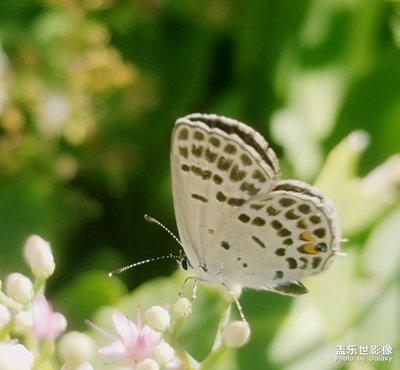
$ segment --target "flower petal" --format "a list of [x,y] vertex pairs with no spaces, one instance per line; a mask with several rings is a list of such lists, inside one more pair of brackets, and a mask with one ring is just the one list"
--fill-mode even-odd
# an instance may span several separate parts
[[125,347],[122,342],[118,340],[111,343],[98,349],[98,352],[100,355],[109,359],[120,360],[128,358],[128,354]]

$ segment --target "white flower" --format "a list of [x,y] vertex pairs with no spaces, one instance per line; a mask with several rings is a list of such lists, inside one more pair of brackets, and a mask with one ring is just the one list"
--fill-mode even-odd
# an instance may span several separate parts
[[33,274],[38,278],[47,279],[51,275],[52,275],[55,269],[55,264],[51,248],[49,243],[37,235],[31,235],[26,241],[24,247],[24,256],[31,269]]
[[192,304],[190,300],[184,297],[181,297],[174,303],[173,308],[176,315],[180,317],[186,317],[191,314],[192,310],[191,305],[192,307]]
[[91,364],[87,362],[84,362],[80,364],[74,369],[77,370],[92,370],[94,369],[92,365]]
[[58,346],[58,350],[60,358],[68,365],[65,365],[65,369],[73,368],[86,369],[91,369],[87,366],[92,366],[88,363],[94,359],[96,353],[96,349],[95,344],[91,337],[83,333],[72,331],[62,336],[59,341]]
[[248,323],[243,321],[231,321],[226,324],[222,330],[222,338],[225,345],[230,348],[237,348],[243,346],[248,340],[250,336],[250,329]]
[[23,345],[19,344],[15,341],[10,341],[6,342],[0,342],[0,370],[31,370],[33,366],[34,357],[32,353],[27,350]]
[[3,328],[10,322],[11,316],[9,309],[4,305],[2,304],[0,304],[0,330]]
[[154,358],[161,367],[163,367],[170,363],[174,358],[175,354],[174,350],[169,344],[165,342],[160,342],[155,349],[153,354]]
[[168,311],[162,307],[160,306],[152,306],[152,307],[148,309],[145,313],[145,320],[149,327],[157,331],[162,332],[166,330],[169,327],[170,323],[170,316]]
[[14,322],[14,326],[13,330],[17,333],[20,334],[24,334],[28,332],[32,327],[33,323],[32,313],[29,311],[20,311],[15,315]]
[[94,369],[92,365],[88,362],[84,362],[76,366],[72,366],[69,364],[64,364],[61,368],[61,370],[92,370]]
[[33,285],[30,279],[25,276],[21,274],[16,272],[17,273],[12,273],[7,276],[6,281],[6,291],[8,295],[18,303],[24,304],[32,300],[34,293],[33,289]]
[[135,369],[138,370],[159,370],[160,368],[157,362],[152,359],[145,359],[145,360],[139,363]]

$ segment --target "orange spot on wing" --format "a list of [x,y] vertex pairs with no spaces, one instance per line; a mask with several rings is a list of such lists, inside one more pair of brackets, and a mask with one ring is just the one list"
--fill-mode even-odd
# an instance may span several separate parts
[[306,241],[310,241],[314,240],[314,237],[307,231],[305,231],[300,234],[300,236],[301,240]]
[[308,243],[303,246],[303,248],[304,252],[308,254],[318,254],[318,251],[316,249],[315,244],[311,243]]

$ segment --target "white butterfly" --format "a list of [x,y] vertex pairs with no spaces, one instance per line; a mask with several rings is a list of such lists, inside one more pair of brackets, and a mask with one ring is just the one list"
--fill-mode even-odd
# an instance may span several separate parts
[[275,154],[261,135],[248,126],[232,119],[215,115],[193,114],[177,120],[172,134],[171,161],[172,186],[175,212],[180,238],[190,266],[194,270],[197,279],[222,285],[230,289],[235,283],[245,287],[274,291],[284,294],[297,295],[306,293],[307,289],[297,279],[323,271],[335,255],[339,254],[341,237],[334,206],[319,190],[301,181],[280,179],[279,165]]

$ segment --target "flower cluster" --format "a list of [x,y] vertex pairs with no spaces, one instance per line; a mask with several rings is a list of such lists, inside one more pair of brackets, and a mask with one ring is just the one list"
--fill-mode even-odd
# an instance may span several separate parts
[[[94,324],[90,323],[95,329],[103,333],[112,339],[112,342],[100,348],[98,352],[107,362],[116,363],[126,363],[130,368],[139,369],[157,369],[171,364],[174,359],[175,353],[174,349],[162,338],[162,334],[160,330],[164,330],[168,327],[170,318],[168,312],[161,307],[155,306],[146,311],[146,318],[149,317],[153,325],[154,324],[153,328],[147,325],[142,326],[140,317],[138,314],[137,325],[119,311],[114,311],[112,315],[112,321],[117,335],[110,334],[105,332]],[[155,326],[158,330],[154,330]]]
[[[23,370],[49,368],[59,368],[57,359],[56,344],[59,344],[57,349],[66,352],[67,345],[58,340],[67,327],[67,321],[63,314],[54,311],[52,306],[45,296],[45,283],[55,270],[55,264],[51,248],[48,242],[36,235],[32,235],[26,240],[23,252],[25,260],[32,272],[31,278],[18,272],[10,273],[0,284],[0,370]],[[69,368],[69,356],[60,355],[65,369]],[[78,366],[86,361],[87,355],[78,363],[73,363],[72,369],[78,369]],[[95,354],[94,342],[87,336],[83,334],[85,341],[92,344]],[[81,370],[88,369],[93,367],[81,367]]]
[[[138,309],[136,323],[120,311],[113,310],[109,316],[114,328],[113,332],[107,332],[88,320],[88,327],[102,334],[110,341],[97,347],[92,337],[87,334],[75,331],[64,333],[67,327],[67,319],[60,313],[55,311],[45,295],[45,283],[55,270],[55,264],[51,248],[48,242],[36,235],[31,235],[24,244],[24,257],[32,272],[32,278],[17,272],[10,273],[0,284],[0,370],[60,369],[65,370],[93,370],[99,364],[105,364],[107,369],[159,370],[164,369],[176,370],[206,368],[216,363],[221,354],[229,348],[238,348],[246,343],[251,332],[246,321],[230,321],[230,308],[223,314],[213,347],[202,363],[195,360],[184,348],[179,339],[179,330],[183,322],[192,312],[191,301],[186,298],[179,298],[172,306],[152,306],[144,312],[144,325]],[[229,305],[233,300],[231,294],[225,297]]]
[[32,272],[31,278],[18,272],[11,273],[3,280],[4,284],[0,280],[0,333],[0,369],[5,370],[58,369],[62,363],[62,370],[90,370],[94,368],[89,362],[94,356],[96,352],[94,341],[87,335],[82,333],[72,332],[62,335],[67,327],[67,320],[60,312],[54,312],[52,305],[45,296],[45,287],[47,279],[54,273],[55,264],[50,244],[37,235],[31,235],[26,241],[24,247],[24,257]]
[[[104,330],[90,322],[87,323],[106,337],[111,339],[110,343],[98,349],[98,353],[108,363],[122,365],[135,370],[184,369],[197,369],[202,365],[188,354],[178,341],[178,330],[183,321],[191,312],[191,302],[185,298],[179,298],[173,305],[173,320],[168,309],[160,306],[153,306],[146,310],[144,316],[146,324],[142,326],[140,313],[138,313],[136,323],[132,322],[129,318],[120,312],[114,310],[111,316],[115,333],[110,333]],[[229,348],[237,348],[242,346],[247,342],[250,335],[250,330],[246,321],[229,321],[229,309],[222,321],[212,350],[205,360],[209,366],[215,362],[224,351]],[[173,348],[170,343],[174,344]]]

